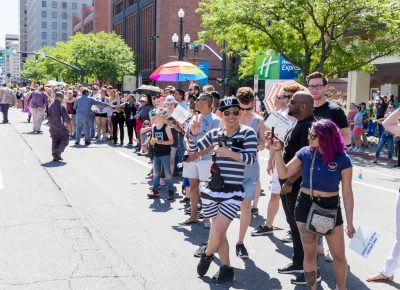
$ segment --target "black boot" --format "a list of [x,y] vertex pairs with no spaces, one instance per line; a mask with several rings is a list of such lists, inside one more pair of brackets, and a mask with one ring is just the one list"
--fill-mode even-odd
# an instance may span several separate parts
[[168,200],[172,201],[175,200],[175,196],[173,195],[175,195],[173,190],[169,190]]
[[30,123],[31,119],[31,116],[28,116],[28,121],[27,119],[28,123]]
[[234,279],[234,269],[225,265],[222,265],[219,270],[212,278],[212,282],[215,283],[219,284],[221,283],[232,282]]
[[214,257],[214,255],[210,256],[206,256],[205,251],[206,251],[206,247],[204,247],[203,249],[202,247],[201,253],[200,260],[197,266],[197,272],[200,277],[203,277],[207,272],[212,261]]

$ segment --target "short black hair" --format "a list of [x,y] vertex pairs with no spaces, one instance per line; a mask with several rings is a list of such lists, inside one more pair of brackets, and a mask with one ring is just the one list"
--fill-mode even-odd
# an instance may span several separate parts
[[177,89],[176,92],[177,93],[182,97],[186,96],[185,95],[185,92],[183,90],[179,89]]

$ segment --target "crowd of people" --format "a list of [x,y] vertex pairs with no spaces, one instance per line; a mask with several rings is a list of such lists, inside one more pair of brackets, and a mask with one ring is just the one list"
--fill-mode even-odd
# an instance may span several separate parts
[[[166,87],[161,94],[124,94],[108,86],[86,88],[80,85],[53,89],[44,87],[19,89],[15,98],[17,106],[27,113],[28,122],[33,121],[33,134],[42,133],[42,123],[47,115],[52,141],[52,155],[54,161],[62,160],[61,154],[72,138],[79,147],[81,136],[85,138],[85,146],[89,146],[93,140],[121,146],[126,142],[125,127],[128,135],[126,145],[136,147],[136,154],[150,158],[153,165],[146,178],[152,185],[147,197],[154,200],[165,195],[162,186],[166,186],[166,198],[172,202],[177,196],[173,177],[182,174],[182,198],[180,202],[187,204],[185,212],[189,217],[178,223],[182,226],[188,226],[202,221],[203,226],[210,229],[207,242],[199,246],[194,255],[199,258],[197,272],[199,276],[205,276],[217,252],[222,265],[212,279],[216,284],[234,280],[234,269],[230,266],[229,245],[226,232],[240,210],[240,225],[235,246],[237,256],[243,259],[250,257],[244,242],[252,215],[259,215],[258,202],[261,190],[260,177],[263,173],[258,162],[260,151],[270,150],[267,172],[271,175],[271,193],[266,212],[266,222],[251,232],[251,236],[271,235],[274,231],[274,220],[282,203],[289,230],[282,242],[293,243],[292,263],[278,269],[279,273],[297,275],[291,282],[296,285],[307,285],[309,289],[315,290],[321,278],[317,265],[317,254],[326,254],[326,260],[333,262],[338,290],[345,290],[348,268],[345,255],[344,232],[351,238],[355,233],[353,218],[352,163],[345,150],[360,151],[363,143],[364,124],[371,124],[372,114],[368,113],[368,118],[364,118],[365,102],[358,105],[352,104],[348,117],[336,103],[327,100],[328,80],[322,73],[316,72],[306,78],[308,92],[298,85],[286,86],[275,99],[275,105],[279,114],[289,122],[288,130],[284,137],[275,136],[273,127],[269,129],[260,113],[260,105],[252,89],[248,87],[239,88],[235,96],[222,98],[212,85],[202,87],[192,83],[186,92],[171,86]],[[373,106],[375,121],[383,125],[376,158],[385,144],[391,148],[390,135],[399,134],[385,127],[385,120],[399,105],[396,97],[386,102],[384,97],[379,97]],[[329,210],[333,215],[331,223],[320,225],[320,221],[314,223],[311,214],[315,209]],[[372,277],[369,281],[390,278],[396,267],[392,265],[391,270]],[[0,93],[0,103],[11,98],[13,93],[4,88]],[[326,239],[329,250],[324,252],[322,236]],[[2,105],[4,118],[7,122],[7,110]],[[340,196],[343,200],[344,210],[342,215]]]

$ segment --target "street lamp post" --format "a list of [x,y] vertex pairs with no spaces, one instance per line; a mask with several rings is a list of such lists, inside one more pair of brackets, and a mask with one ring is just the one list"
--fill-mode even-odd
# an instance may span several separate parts
[[[174,45],[174,51],[175,53],[177,48],[178,50],[178,59],[179,61],[183,61],[186,53],[189,47],[190,40],[190,36],[188,34],[184,35],[183,34],[183,19],[185,15],[185,13],[183,9],[182,8],[178,11],[178,15],[180,24],[180,34],[174,33],[172,37],[172,41]],[[179,41],[179,46],[178,44]]]

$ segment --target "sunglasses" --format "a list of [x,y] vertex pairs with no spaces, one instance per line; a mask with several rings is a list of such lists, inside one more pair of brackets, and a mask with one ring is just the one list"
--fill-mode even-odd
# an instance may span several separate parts
[[247,108],[240,107],[240,110],[243,111],[252,111],[253,109],[253,107]]
[[223,112],[224,116],[231,116],[229,115],[239,116],[240,112],[239,110],[235,110],[229,111],[230,110],[226,110],[224,111]]
[[311,89],[320,90],[324,87],[326,86],[324,85],[308,85],[308,88]]
[[316,133],[311,132],[310,131],[308,135],[311,140],[314,140],[319,137],[315,134]]

